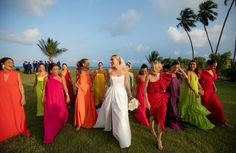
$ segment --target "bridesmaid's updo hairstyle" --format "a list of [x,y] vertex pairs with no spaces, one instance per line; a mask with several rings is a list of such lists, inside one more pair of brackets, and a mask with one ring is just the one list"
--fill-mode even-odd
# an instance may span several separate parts
[[51,74],[51,70],[56,66],[58,67],[59,66],[55,63],[51,63],[49,66],[48,72],[49,71],[48,73]]
[[176,60],[172,62],[170,66],[179,65],[180,65],[180,62]]
[[103,62],[99,62],[98,65],[101,64],[103,65]]
[[[148,66],[146,64],[142,64],[140,69],[143,69],[147,68],[148,70]],[[139,75],[141,75],[141,70],[139,71]]]
[[68,66],[67,65],[66,63],[63,63],[62,66],[64,65]]
[[113,57],[117,59],[119,62],[120,65],[121,63],[121,59],[119,55],[115,54],[110,57],[112,58]]
[[1,70],[5,69],[3,67],[4,63],[8,60],[12,60],[13,63],[14,61],[12,58],[8,57],[2,57],[4,58],[0,59],[0,70]]
[[212,66],[218,62],[215,60],[208,60],[207,63],[207,65]]

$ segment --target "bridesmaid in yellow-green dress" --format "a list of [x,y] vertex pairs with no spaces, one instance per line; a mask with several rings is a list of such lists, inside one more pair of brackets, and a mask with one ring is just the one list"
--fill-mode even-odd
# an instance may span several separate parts
[[102,104],[105,92],[106,76],[105,70],[103,68],[103,64],[104,63],[100,62],[98,64],[98,68],[99,69],[95,70],[94,77],[94,99],[96,107],[98,107]]
[[215,126],[208,120],[207,115],[211,114],[210,113],[201,103],[201,97],[204,93],[204,92],[198,81],[198,75],[197,62],[194,60],[192,60],[186,73],[188,77],[186,81],[184,83],[182,88],[181,89],[180,94],[180,98],[178,106],[178,110],[179,116],[182,120],[196,126],[201,129],[211,129]]
[[42,94],[43,90],[44,78],[48,75],[46,71],[45,72],[45,68],[44,64],[40,63],[42,64],[39,64],[38,68],[38,72],[36,73],[35,82],[33,87],[33,91],[35,91],[37,99],[37,111],[36,116],[42,116],[44,115],[44,111],[42,101]]

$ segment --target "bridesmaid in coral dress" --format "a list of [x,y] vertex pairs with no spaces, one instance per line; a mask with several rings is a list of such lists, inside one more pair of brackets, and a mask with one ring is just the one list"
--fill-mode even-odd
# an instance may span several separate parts
[[92,128],[96,121],[97,117],[97,113],[95,107],[93,91],[93,82],[92,78],[93,76],[89,68],[89,63],[88,59],[82,59],[80,62],[79,67],[80,65],[78,77],[77,79],[76,86],[78,90],[77,92],[77,96],[75,104],[74,123],[75,128],[76,126],[76,131],[79,131],[81,127],[86,128]]
[[[147,77],[145,81],[145,96],[147,104],[150,109],[150,125],[151,131],[156,137],[157,145],[159,150],[163,150],[162,139],[161,141],[163,131],[164,129],[167,106],[168,99],[169,95],[166,91],[166,89],[169,85],[172,78],[171,74],[167,74],[163,72],[161,72],[162,66],[160,62],[156,60],[152,64],[151,72]],[[154,128],[154,117],[158,123],[157,128],[157,135]]]
[[42,97],[44,81],[44,78],[47,77],[48,73],[45,71],[45,67],[43,63],[40,63],[38,67],[37,74],[36,72],[35,82],[33,86],[33,91],[35,91],[37,99],[37,111],[36,116],[43,116],[44,113],[42,101]]
[[64,63],[62,65],[62,69],[61,73],[64,77],[65,78],[68,91],[70,99],[70,102],[68,103],[68,107],[71,107],[71,104],[72,106],[75,100],[74,89],[72,84],[71,81],[70,71],[68,70],[67,65],[68,64]]
[[201,72],[200,79],[199,81],[204,91],[204,95],[201,97],[202,103],[202,104],[212,113],[208,115],[209,120],[215,124],[218,124],[227,126],[226,121],[223,110],[222,106],[219,99],[216,94],[216,89],[213,81],[217,79],[217,74],[215,69],[217,65],[217,63],[213,60],[208,60],[207,63],[207,68],[202,70]]
[[[66,106],[66,102],[70,102],[67,86],[66,88],[66,83],[65,78],[60,76],[60,71],[58,65],[54,63],[53,63],[49,65],[50,74],[45,80],[44,88],[43,93],[44,113],[44,144],[48,144],[52,143],[54,139],[57,134],[63,127],[67,122],[68,118],[68,112]],[[65,97],[64,92],[66,95],[66,100]]]
[[100,62],[98,64],[98,68],[99,69],[95,70],[94,77],[94,98],[96,107],[102,106],[101,105],[104,99],[105,92],[106,78],[106,74],[104,69],[103,68],[103,64],[104,63]]
[[24,109],[25,101],[24,89],[22,83],[19,73],[13,70],[14,64],[13,59],[12,59],[8,57],[5,57],[0,60],[0,92],[0,113],[1,111],[0,120],[0,142],[19,134],[24,134],[22,135],[29,136],[30,134],[28,128],[27,130],[25,115]]
[[145,79],[148,73],[148,68],[146,64],[143,64],[141,67],[141,68],[136,80],[137,80],[136,94],[135,96],[139,102],[141,104],[137,107],[139,108],[135,111],[135,117],[142,125],[146,126],[150,123],[148,123],[148,119],[146,115],[146,103],[145,99],[144,92]]

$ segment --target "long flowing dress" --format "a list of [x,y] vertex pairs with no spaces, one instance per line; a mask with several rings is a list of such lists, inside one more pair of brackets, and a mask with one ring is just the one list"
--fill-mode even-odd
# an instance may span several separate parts
[[173,129],[180,129],[180,124],[178,115],[177,110],[177,105],[179,101],[180,87],[180,83],[178,78],[176,77],[172,77],[171,83],[167,89],[167,91],[170,95],[168,99],[167,107],[166,124],[169,127]]
[[105,93],[105,82],[106,82],[104,73],[96,73],[94,83],[94,95],[95,105],[98,106],[102,103]]
[[[5,140],[11,137],[20,134],[24,134],[22,135],[29,136],[30,134],[28,128],[27,130],[25,115],[24,108],[21,103],[21,94],[19,89],[19,85],[18,78],[19,73],[14,71],[9,71],[3,70],[1,71],[0,72],[0,114],[1,112],[0,119],[0,142]],[[5,74],[9,74],[9,76],[7,80],[3,79]]]
[[67,109],[66,104],[64,93],[63,86],[62,82],[58,81],[59,80],[54,79],[52,75],[49,75],[48,79],[46,83],[45,95],[44,110],[44,143],[47,144],[52,143],[52,142],[57,134],[63,127],[67,122],[68,118],[68,113]]
[[138,100],[140,104],[135,112],[135,117],[142,125],[147,126],[149,124],[148,121],[146,114],[146,105],[144,93],[145,81],[140,78],[138,78],[136,92],[135,96],[137,100]]
[[168,99],[169,95],[166,91],[167,86],[168,87],[172,77],[170,74],[168,74],[161,72],[160,75],[160,79],[157,81],[153,82],[149,82],[147,88],[147,93],[149,102],[151,107],[150,110],[150,115],[155,117],[157,121],[162,129],[165,129],[165,122],[167,106]]
[[70,99],[70,103],[69,101],[68,105],[72,105],[73,104],[75,100],[74,89],[70,79],[70,77],[71,79],[70,74],[68,69],[66,72],[65,78],[68,91],[68,92]]
[[201,85],[204,90],[204,94],[201,98],[202,102],[202,106],[203,105],[212,113],[207,116],[210,121],[217,124],[225,124],[226,120],[224,115],[222,106],[219,99],[216,94],[216,92],[214,86],[214,80],[218,79],[217,78],[217,75],[215,69],[211,69],[214,75],[213,77],[207,70],[202,70],[200,79],[199,81]]
[[96,121],[97,117],[97,113],[95,107],[93,93],[91,90],[92,88],[92,84],[91,75],[89,74],[81,73],[77,81],[78,88],[76,101],[75,105],[74,122],[74,126],[86,128],[92,128]]
[[37,111],[36,116],[43,116],[44,114],[43,106],[42,101],[43,83],[44,85],[44,76],[37,76],[37,83],[35,87],[35,89],[37,100]]
[[[214,125],[205,117],[211,113],[202,105],[201,106],[201,101],[200,97],[197,97],[193,91],[189,88],[186,82],[184,82],[182,89],[181,87],[180,100],[178,106],[178,110],[179,116],[182,120],[190,123],[191,124],[196,126],[201,129],[210,129],[214,127]],[[194,72],[190,71],[187,72],[188,78],[193,89],[198,92],[198,77]]]
[[120,76],[110,76],[110,86],[106,92],[105,99],[103,103],[99,112],[97,121],[95,125],[93,126],[96,128],[104,128],[104,131],[110,131],[112,130],[113,135],[119,142],[121,148],[125,148],[130,146],[131,144],[131,134],[129,121],[128,112],[128,99],[127,94],[124,83],[124,75]]

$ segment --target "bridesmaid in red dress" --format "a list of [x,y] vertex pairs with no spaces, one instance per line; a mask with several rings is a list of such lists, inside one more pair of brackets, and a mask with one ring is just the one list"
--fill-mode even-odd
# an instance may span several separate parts
[[202,102],[202,104],[212,113],[208,115],[209,120],[215,124],[218,124],[227,126],[225,117],[224,115],[222,106],[218,97],[217,98],[216,89],[214,82],[217,78],[217,74],[215,69],[217,65],[216,61],[212,60],[208,60],[207,63],[207,68],[202,70],[201,73],[199,82],[204,90],[204,94],[201,98]]
[[140,71],[136,79],[137,88],[136,89],[136,94],[135,96],[140,103],[139,107],[138,108],[135,112],[135,117],[142,125],[147,126],[149,125],[148,120],[146,114],[146,103],[145,99],[144,92],[145,79],[148,73],[148,68],[146,64],[143,64],[141,67]]
[[61,72],[64,77],[65,78],[68,91],[70,99],[70,102],[67,104],[70,108],[71,104],[72,106],[75,100],[74,89],[72,84],[71,81],[70,71],[68,70],[67,65],[68,64],[64,63],[62,65],[62,70]]
[[[163,148],[161,139],[164,128],[166,115],[167,105],[169,95],[166,91],[166,89],[169,85],[173,75],[162,72],[161,73],[162,65],[160,62],[156,60],[152,63],[151,72],[146,78],[145,83],[145,96],[148,108],[150,108],[150,125],[152,133],[156,136],[157,144],[159,150],[162,150]],[[157,128],[157,135],[154,133],[156,133],[154,129],[154,117],[158,123]]]
[[27,129],[24,109],[25,101],[24,89],[22,83],[19,73],[13,70],[14,64],[13,59],[12,59],[8,57],[5,57],[1,59],[0,72],[0,112],[1,113],[0,118],[0,142],[5,140],[13,136],[20,134],[27,136],[31,135],[30,134],[29,130]]

